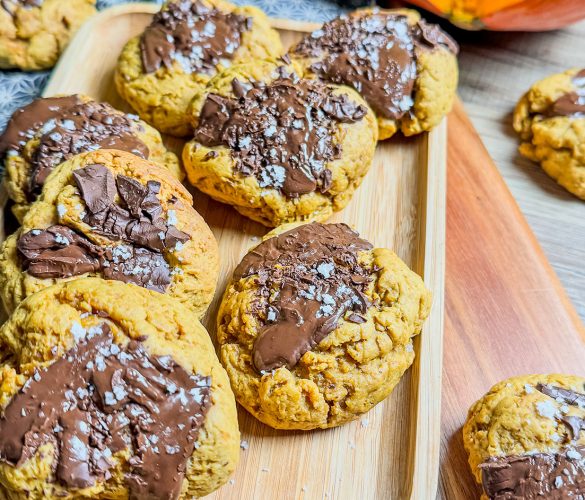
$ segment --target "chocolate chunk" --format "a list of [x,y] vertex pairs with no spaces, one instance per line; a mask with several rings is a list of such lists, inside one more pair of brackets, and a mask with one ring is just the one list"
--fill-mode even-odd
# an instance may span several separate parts
[[39,193],[47,177],[53,168],[76,154],[101,149],[118,149],[132,153],[143,158],[148,158],[149,152],[148,148],[135,134],[132,124],[132,120],[127,116],[118,112],[108,104],[89,101],[70,108],[56,118],[45,123],[41,130],[40,142],[33,154],[31,174],[29,186],[29,194],[35,195]]
[[544,113],[548,117],[562,116],[577,117],[581,117],[585,116],[585,70],[581,70],[572,79],[575,90],[568,92],[556,99]]
[[413,91],[417,73],[415,47],[425,50],[443,47],[457,54],[458,49],[457,44],[437,26],[429,24],[422,20],[413,26],[409,25],[407,16],[376,11],[369,15],[341,17],[325,23],[320,29],[308,35],[291,51],[303,56],[320,58],[311,67],[312,71],[324,80],[351,86],[361,94],[378,115],[391,119],[399,119],[407,113],[413,105]]
[[574,406],[578,406],[585,409],[585,393],[580,393],[572,390],[550,385],[546,384],[538,384],[537,389],[544,394],[554,399],[558,402]]
[[140,41],[141,56],[145,72],[152,73],[162,67],[171,68],[174,61],[178,62],[186,73],[202,72],[211,74],[222,59],[231,59],[241,43],[242,33],[251,29],[252,19],[233,13],[225,13],[213,7],[209,7],[200,1],[184,0],[170,3],[153,17],[151,24],[145,30]]
[[458,54],[459,50],[459,46],[447,33],[443,31],[439,25],[429,23],[422,19],[420,19],[413,29],[414,33],[415,44],[420,47],[424,47],[426,46],[433,49],[439,47],[444,47],[454,54]]
[[104,210],[114,202],[116,194],[116,183],[114,178],[110,171],[101,165],[89,165],[84,168],[73,172],[74,178],[86,205],[92,213],[100,212]]
[[318,190],[325,193],[331,186],[331,172],[326,168],[327,163],[341,156],[341,147],[333,141],[338,123],[349,123],[361,120],[366,115],[366,109],[348,99],[347,95],[334,95],[331,89],[320,82],[300,79],[295,75],[285,75],[284,68],[280,68],[281,77],[268,84],[261,83],[245,84],[235,79],[232,84],[236,98],[228,98],[215,94],[209,94],[203,106],[194,135],[195,140],[208,147],[223,145],[230,148],[237,172],[245,176],[255,175],[261,187],[274,188],[291,198]]
[[492,457],[480,465],[484,492],[490,500],[534,499],[545,498],[553,500],[576,499],[582,498],[585,491],[585,446],[569,448],[557,453],[536,453],[532,455]]
[[18,253],[22,260],[22,269],[26,271],[31,275],[42,279],[65,278],[98,271],[101,267],[100,260],[100,249],[90,241],[65,226],[55,225],[43,230],[35,230],[27,232],[20,237],[17,244]]
[[[33,230],[22,235],[17,244],[23,270],[38,278],[64,278],[91,272],[101,272],[105,279],[112,279],[138,285],[161,293],[165,292],[171,281],[171,272],[162,252],[174,250],[191,238],[186,233],[179,230],[163,218],[163,209],[157,197],[161,183],[149,180],[146,186],[134,179],[119,174],[116,179],[108,168],[95,163],[74,171],[73,176],[87,209],[83,220],[96,233],[123,244],[103,247],[94,244],[87,238],[62,225],[54,225],[45,230]],[[116,203],[117,194],[124,205]]]
[[[184,243],[189,240],[189,236],[166,221],[163,217],[163,210],[157,195],[160,189],[160,182],[148,181],[146,187],[135,179],[119,174],[116,179],[107,167],[96,164],[74,171],[74,178],[88,209],[83,220],[98,234],[116,241],[120,240],[141,246],[157,252],[174,249],[178,243]],[[122,202],[122,206],[116,202],[111,192],[114,185]]]
[[247,254],[234,272],[234,281],[255,275],[258,283],[256,305],[260,320],[265,323],[254,344],[252,356],[255,368],[261,373],[285,366],[290,369],[295,366],[304,353],[312,349],[337,327],[339,319],[347,312],[364,314],[370,304],[365,294],[370,281],[371,270],[358,263],[358,252],[371,249],[373,245],[362,239],[345,224],[327,224],[311,223],[291,230],[263,242]]
[[17,468],[36,453],[39,447],[46,443],[53,443],[56,479],[62,485],[72,488],[86,488],[108,480],[112,454],[125,449],[130,455],[124,479],[128,487],[130,499],[160,498],[175,499],[179,497],[187,463],[206,415],[212,403],[210,398],[211,378],[190,374],[168,356],[154,357],[149,355],[139,341],[132,341],[125,347],[115,344],[109,326],[105,324],[85,331],[79,324],[74,334],[86,336],[70,350],[47,368],[36,372],[7,406],[0,421],[0,459]]

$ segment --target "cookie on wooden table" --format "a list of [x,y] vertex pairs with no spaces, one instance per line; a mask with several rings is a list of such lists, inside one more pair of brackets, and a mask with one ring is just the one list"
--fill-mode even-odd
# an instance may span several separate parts
[[550,76],[534,84],[518,103],[514,112],[513,125],[521,140],[519,150],[522,155],[540,164],[544,171],[566,189],[585,201],[585,70],[574,68],[563,73]]
[[438,25],[427,23],[415,10],[401,10],[362,9],[327,22],[319,29],[305,36],[288,54],[304,67],[304,76],[318,78],[331,82],[350,86],[357,90],[373,109],[378,119],[380,140],[388,138],[399,131],[406,135],[417,134],[432,128],[450,111],[458,82],[457,45]]
[[161,131],[176,136],[187,136],[192,131],[187,111],[191,98],[222,68],[246,61],[281,55],[282,47],[278,33],[272,29],[268,19],[262,11],[252,6],[236,6],[222,0],[171,0],[166,2],[143,33],[129,41],[121,53],[115,75],[116,86],[120,94],[136,111],[141,117]]
[[135,116],[122,113],[106,103],[95,101],[83,94],[57,97],[40,98],[14,112],[0,140],[0,159],[4,159],[7,190],[10,198],[14,201],[13,211],[20,222],[29,207],[41,191],[45,180],[53,168],[76,154],[106,148],[124,150],[164,166],[177,176],[181,177],[181,170],[176,155],[166,149],[158,132]]
[[222,485],[234,469],[239,456],[239,435],[235,402],[225,371],[218,361],[209,336],[192,311],[170,297],[118,282],[88,278],[53,286],[36,293],[20,304],[11,317],[0,329],[0,343],[3,355],[0,364],[0,489],[4,498],[37,500],[67,498],[115,499],[133,498],[185,499],[204,496]]
[[209,227],[192,206],[192,197],[182,184],[164,168],[125,152],[105,149],[75,156],[55,169],[47,178],[41,195],[27,213],[19,230],[5,241],[0,252],[0,294],[8,312],[29,295],[53,284],[86,276],[96,276],[130,283],[169,295],[193,309],[199,316],[203,315],[213,296],[219,271],[218,246]]
[[39,70],[53,67],[72,37],[86,19],[96,12],[94,0],[1,0],[0,5],[0,69],[17,68],[25,70]]
[[372,164],[377,137],[375,116],[358,94],[350,88],[328,84],[315,80],[299,78],[295,67],[280,59],[236,65],[223,71],[211,80],[206,88],[193,99],[191,110],[195,128],[194,137],[183,149],[183,160],[189,181],[196,187],[218,201],[232,205],[242,214],[267,226],[274,227],[283,223],[314,219],[323,220],[345,207]]
[[421,278],[389,249],[375,248],[344,224],[313,223],[303,225],[289,224],[269,232],[259,245],[250,250],[236,269],[223,297],[217,319],[217,332],[221,360],[228,373],[237,401],[258,419],[274,428],[305,430],[338,426],[357,418],[387,397],[414,360],[413,337],[419,334],[430,309],[431,297]]
[[540,498],[581,498],[585,490],[585,377],[553,374],[520,376],[500,382],[470,408],[463,430],[464,445],[469,455],[469,463],[477,482],[483,485],[483,499]]

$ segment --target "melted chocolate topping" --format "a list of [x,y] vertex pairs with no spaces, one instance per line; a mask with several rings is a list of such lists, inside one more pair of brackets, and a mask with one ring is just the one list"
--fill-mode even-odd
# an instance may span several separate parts
[[[190,237],[163,218],[163,209],[157,196],[160,190],[160,183],[156,181],[148,181],[146,187],[134,179],[121,175],[115,178],[109,169],[102,165],[96,164],[74,171],[73,175],[87,208],[83,221],[92,227],[93,231],[112,240],[121,240],[160,252],[173,249],[179,244],[184,244]],[[115,202],[116,193],[120,197],[122,204]]]
[[109,479],[112,453],[128,449],[131,455],[125,477],[130,499],[175,499],[179,496],[187,462],[211,404],[210,394],[211,378],[189,374],[169,356],[155,357],[149,355],[140,342],[132,341],[124,348],[114,343],[110,329],[106,324],[85,330],[77,323],[74,334],[86,337],[47,368],[35,372],[6,408],[0,422],[0,458],[17,468],[33,456],[43,444],[52,443],[54,447],[55,475],[58,482],[70,488],[85,488]]
[[573,77],[573,83],[576,90],[567,93],[560,97],[553,103],[548,111],[548,116],[569,116],[578,117],[585,116],[585,70],[582,70]]
[[194,134],[195,140],[208,147],[223,145],[231,149],[236,171],[246,176],[255,175],[261,187],[278,189],[288,197],[294,197],[317,190],[324,193],[331,187],[331,171],[326,168],[328,162],[340,157],[341,149],[339,144],[334,143],[336,124],[356,122],[365,116],[367,109],[349,100],[346,95],[334,95],[327,86],[317,81],[300,79],[295,75],[287,75],[281,66],[280,77],[269,84],[258,83],[246,84],[234,79],[232,83],[235,98],[228,98],[215,94],[208,94],[199,117],[199,124]]
[[341,17],[325,23],[322,28],[305,37],[292,51],[303,56],[320,58],[311,67],[312,71],[324,80],[351,86],[361,94],[378,115],[391,119],[399,119],[410,110],[414,103],[412,95],[417,74],[415,46],[425,50],[443,47],[456,54],[458,50],[457,44],[437,26],[421,21],[411,27],[406,16],[376,11],[370,15]]
[[[544,394],[554,399],[558,402],[566,405],[577,406],[585,409],[585,393],[579,393],[572,390],[549,385],[538,384],[537,389]],[[572,439],[574,441],[578,441],[581,431],[585,431],[585,418],[579,417],[574,415],[570,416],[564,415],[558,419],[567,426],[571,433]]]
[[[585,420],[579,416],[563,416],[558,417],[571,431],[571,443],[564,449],[558,452],[532,454],[521,456],[490,457],[487,461],[480,465],[484,490],[489,499],[503,500],[549,498],[555,500],[582,499],[585,492],[585,446],[572,446],[579,438],[580,432],[585,430]],[[563,404],[585,408],[585,394],[568,389],[538,383],[537,390]]]
[[490,500],[514,500],[519,499],[534,500],[542,498],[553,500],[581,500],[585,491],[585,445],[574,448],[570,448],[560,453],[540,453],[522,456],[491,457],[481,465],[483,490]]
[[290,369],[295,366],[304,353],[312,349],[337,327],[339,319],[348,313],[346,320],[358,323],[364,322],[363,315],[370,304],[365,294],[372,270],[366,268],[358,262],[358,252],[371,249],[373,245],[362,239],[345,224],[327,224],[311,223],[296,228],[263,242],[247,254],[234,272],[234,281],[255,275],[258,282],[257,303],[259,318],[264,325],[255,342],[252,355],[255,368],[261,373],[285,366]]
[[60,97],[40,98],[36,99],[29,104],[16,110],[10,119],[4,132],[0,137],[0,157],[4,157],[8,151],[21,152],[26,142],[31,139],[43,124],[64,114],[69,109],[82,103],[79,97],[75,95]]
[[136,137],[132,128],[132,121],[128,116],[118,112],[108,104],[90,101],[81,104],[70,109],[59,117],[44,124],[41,130],[40,143],[34,153],[32,160],[32,169],[30,181],[30,193],[35,194],[39,193],[47,177],[54,167],[77,154],[98,149],[117,149],[129,152],[144,158],[148,158],[149,151],[146,145]]
[[0,157],[11,151],[21,153],[26,142],[38,134],[40,142],[32,154],[28,193],[33,201],[40,192],[47,177],[53,168],[76,154],[106,148],[124,150],[145,158],[149,156],[149,148],[134,134],[133,118],[116,110],[108,104],[92,101],[82,102],[77,95],[63,97],[41,98],[15,112],[9,122],[6,130],[0,138]]
[[[17,244],[18,251],[22,261],[22,268],[31,275],[42,279],[71,277],[90,272],[101,272],[105,279],[111,279],[133,284],[164,293],[171,280],[170,267],[161,252],[174,250],[187,241],[189,236],[164,220],[162,207],[156,195],[160,187],[159,182],[149,181],[146,187],[133,179],[120,175],[115,179],[111,172],[102,165],[90,165],[73,173],[87,208],[84,220],[96,233],[118,242],[126,242],[113,246],[101,247],[93,243],[84,235],[79,234],[64,225],[55,225],[43,230],[32,230],[22,235]],[[119,205],[114,199],[117,194],[125,206]]]
[[140,40],[141,55],[144,68],[147,73],[154,72],[163,66],[170,69],[174,61],[178,61],[186,73],[202,72],[207,73],[213,72],[222,59],[231,59],[241,43],[242,32],[250,30],[252,26],[252,19],[232,13],[225,13],[215,8],[209,7],[200,1],[180,0],[180,1],[168,3],[166,7],[154,16],[152,22],[146,29]]

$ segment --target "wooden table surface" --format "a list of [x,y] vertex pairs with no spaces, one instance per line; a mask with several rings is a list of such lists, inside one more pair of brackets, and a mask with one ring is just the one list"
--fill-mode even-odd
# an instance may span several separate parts
[[[530,373],[564,372],[585,376],[585,332],[575,309],[585,319],[585,203],[569,195],[536,166],[517,155],[517,139],[510,126],[511,112],[517,100],[533,81],[571,66],[585,66],[585,23],[558,32],[540,34],[454,33],[462,45],[460,93],[466,108],[457,103],[449,121],[449,148],[448,159],[446,304],[442,404],[441,464],[438,499],[471,500],[479,497],[480,492],[469,471],[460,430],[468,407],[498,381],[511,376]],[[492,158],[527,220],[519,216],[519,210],[493,165]],[[562,287],[566,289],[576,309],[570,303]]]
[[581,317],[585,320],[585,202],[571,195],[553,181],[535,164],[519,156],[517,149],[518,142],[511,125],[511,113],[516,102],[532,83],[550,74],[560,72],[574,66],[585,67],[585,21],[561,30],[545,33],[507,33],[451,31],[461,44],[460,65],[461,72],[459,92],[472,122],[515,198]]

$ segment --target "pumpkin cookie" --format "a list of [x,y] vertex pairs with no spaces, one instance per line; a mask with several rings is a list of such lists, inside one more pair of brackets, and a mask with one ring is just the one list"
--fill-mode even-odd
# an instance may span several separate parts
[[412,338],[419,333],[430,309],[431,299],[420,277],[412,271],[389,249],[374,248],[344,224],[311,223],[304,225],[286,225],[267,234],[262,242],[248,253],[236,269],[223,297],[217,318],[217,332],[221,360],[228,373],[237,400],[258,419],[275,428],[304,430],[337,426],[357,418],[387,397],[413,362],[414,356]]
[[24,218],[22,227],[5,241],[0,252],[0,294],[8,313],[26,297],[55,283],[90,275],[122,281],[170,295],[191,308],[201,317],[213,297],[219,270],[217,244],[209,228],[192,206],[192,197],[182,185],[164,169],[128,153],[112,150],[100,150],[79,155],[62,164],[48,177],[41,195]]
[[566,189],[581,199],[585,199],[585,70],[574,68],[563,73],[550,76],[534,84],[518,103],[514,112],[513,125],[521,140],[519,150],[522,155],[540,164],[544,171]]
[[0,361],[0,489],[3,498],[32,500],[70,498],[115,499],[133,498],[187,499],[207,495],[225,482],[237,463],[239,451],[239,435],[235,403],[225,371],[218,361],[208,334],[190,310],[169,297],[118,282],[88,278],[47,288],[23,301],[0,330],[2,357]]
[[0,5],[0,69],[17,68],[25,70],[39,70],[53,67],[74,34],[88,17],[96,12],[94,0],[1,0]]
[[470,408],[463,430],[464,445],[469,455],[469,463],[477,481],[483,485],[484,499],[541,498],[581,498],[585,490],[585,378],[573,376],[555,374],[520,376],[500,382]]
[[161,131],[176,136],[188,136],[192,130],[187,112],[191,99],[221,69],[236,63],[280,55],[282,48],[278,33],[270,27],[269,19],[259,9],[249,6],[238,7],[222,0],[171,0],[166,3],[141,35],[130,40],[121,53],[115,75],[115,80],[119,93],[138,113],[141,117]]
[[374,115],[357,93],[349,88],[329,85],[319,81],[298,78],[294,67],[283,61],[266,61],[233,66],[212,79],[206,89],[195,96],[192,105],[192,114],[195,126],[194,138],[183,149],[183,159],[189,182],[215,199],[232,205],[242,214],[272,228],[283,223],[313,219],[323,220],[345,207],[372,163],[377,137],[377,128]]
[[396,10],[362,9],[325,23],[321,28],[308,35],[289,51],[290,56],[304,67],[304,76],[318,78],[334,83],[347,85],[357,90],[373,109],[378,119],[380,141],[389,138],[399,130],[406,135],[417,134],[435,127],[451,108],[456,91],[458,76],[457,54],[458,46],[439,26],[427,23],[414,10]]
[[180,177],[181,172],[176,155],[165,148],[159,133],[134,115],[127,115],[105,103],[97,102],[85,96],[73,95],[60,97],[40,98],[14,112],[0,140],[0,159],[4,159],[8,194],[14,202],[13,210],[18,220],[22,220],[30,205],[42,190],[43,183],[53,168],[74,155],[103,148],[124,150],[162,165]]

